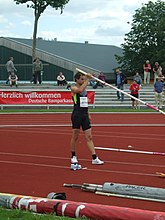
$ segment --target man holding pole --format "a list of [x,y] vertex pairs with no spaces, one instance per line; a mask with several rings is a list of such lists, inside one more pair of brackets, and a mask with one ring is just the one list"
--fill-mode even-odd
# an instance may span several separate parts
[[99,159],[96,154],[94,144],[92,138],[91,130],[90,117],[88,111],[88,101],[86,88],[92,76],[89,74],[86,75],[86,80],[84,74],[78,71],[75,75],[75,82],[76,82],[75,86],[72,86],[71,89],[72,98],[74,103],[74,106],[73,111],[71,116],[72,124],[72,135],[70,143],[71,155],[71,169],[72,169],[76,170],[81,169],[81,165],[78,164],[78,161],[76,155],[76,146],[80,131],[80,127],[82,127],[86,140],[89,151],[90,150],[92,157],[92,164],[94,164],[99,165],[105,163]]
[[[165,112],[154,106],[146,102],[145,102],[142,100],[138,98],[136,98],[129,94],[124,91],[121,90],[112,85],[107,83],[108,82],[103,82],[103,81],[91,75],[91,78],[96,79],[96,81],[98,81],[102,83],[102,84],[114,89],[119,92],[128,96],[135,99],[136,100],[150,108],[161,113],[165,115]],[[84,71],[78,68],[76,68],[76,70],[85,75],[86,75],[88,74]],[[126,78],[125,79],[126,81]]]

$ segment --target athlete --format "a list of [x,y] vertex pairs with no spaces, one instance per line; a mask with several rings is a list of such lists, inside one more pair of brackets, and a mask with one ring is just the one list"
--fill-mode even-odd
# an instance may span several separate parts
[[86,79],[85,78],[84,74],[77,72],[75,75],[75,82],[76,82],[75,86],[72,86],[71,89],[72,98],[74,103],[74,106],[73,111],[71,116],[72,124],[72,135],[70,143],[71,153],[71,168],[72,170],[72,165],[78,165],[73,167],[76,169],[81,169],[81,165],[78,164],[78,161],[76,155],[76,145],[79,135],[81,126],[84,133],[86,139],[87,145],[91,153],[92,157],[92,164],[103,164],[104,162],[99,159],[96,154],[93,141],[92,138],[91,130],[90,117],[88,111],[88,101],[86,88],[91,78],[91,74],[87,74]]

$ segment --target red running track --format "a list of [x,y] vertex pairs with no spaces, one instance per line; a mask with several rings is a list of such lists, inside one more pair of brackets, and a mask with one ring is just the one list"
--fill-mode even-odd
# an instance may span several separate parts
[[[1,175],[0,182],[1,189],[0,192],[35,196],[46,197],[49,192],[57,192],[66,191],[67,200],[126,207],[158,211],[164,211],[165,207],[164,203],[153,202],[121,198],[101,196],[93,193],[81,191],[78,189],[64,188],[62,184],[66,183],[81,184],[86,182],[89,183],[102,184],[105,182],[109,182],[157,187],[163,188],[165,184],[165,179],[156,176],[155,172],[165,172],[165,156],[129,153],[106,151],[97,150],[97,155],[106,162],[103,166],[91,165],[91,157],[87,148],[82,131],[79,139],[77,152],[80,164],[88,169],[77,171],[70,171],[70,152],[69,145],[71,134],[70,113],[60,114],[52,114],[1,114],[0,117],[0,171]],[[92,114],[93,136],[95,146],[128,149],[127,145],[132,145],[134,150],[139,150],[157,152],[165,152],[165,138],[164,134],[165,120],[164,115],[155,113],[151,114]]]

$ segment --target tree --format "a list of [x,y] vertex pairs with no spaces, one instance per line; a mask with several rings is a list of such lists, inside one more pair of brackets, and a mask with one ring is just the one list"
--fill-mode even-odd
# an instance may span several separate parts
[[[41,15],[45,10],[48,6],[50,6],[56,10],[60,9],[61,11],[61,15],[63,12],[63,10],[65,6],[69,1],[70,0],[13,0],[17,3],[15,4],[22,4],[27,3],[27,7],[29,8],[33,8],[34,10],[34,17],[35,15],[34,24],[33,36],[32,53],[32,61],[36,56],[36,42],[37,32],[38,22],[39,18]],[[28,4],[28,2],[31,2],[31,4]]]
[[164,71],[165,69],[165,12],[165,2],[159,0],[156,2],[150,1],[146,4],[143,4],[141,8],[136,10],[131,24],[131,29],[129,33],[125,34],[124,42],[121,46],[123,50],[123,56],[116,56],[116,58],[121,67],[126,70],[129,75],[132,75],[135,70],[142,71],[142,66],[145,60],[150,60],[152,65],[157,61],[163,66]]

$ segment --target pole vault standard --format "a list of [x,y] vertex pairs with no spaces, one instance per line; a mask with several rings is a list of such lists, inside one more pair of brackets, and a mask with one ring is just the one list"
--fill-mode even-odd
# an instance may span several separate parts
[[[115,90],[120,92],[131,98],[135,99],[135,100],[140,102],[150,108],[165,115],[165,112],[152,105],[145,102],[140,99],[137,98],[125,92],[124,91],[119,89],[114,86],[112,86],[112,85],[105,82],[93,76],[91,76],[92,78],[101,83],[104,85],[105,85],[113,89],[115,89]],[[76,68],[77,71],[83,73],[81,74],[87,75],[87,72],[84,71],[78,68]]]
[[144,151],[132,150],[120,149],[112,148],[100,147],[96,147],[94,148],[99,150],[114,151],[120,152],[133,153],[145,154],[154,155],[158,155],[165,156],[165,153],[163,152],[156,152]]

